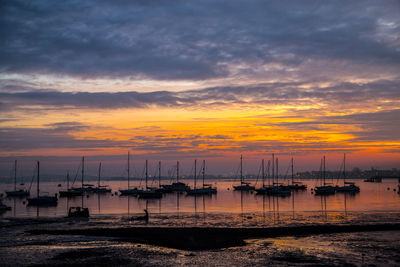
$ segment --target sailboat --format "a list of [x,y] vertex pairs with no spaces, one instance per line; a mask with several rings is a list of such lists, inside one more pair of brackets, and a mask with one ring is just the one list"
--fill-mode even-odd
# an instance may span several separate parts
[[[275,175],[274,170],[274,166],[273,169],[273,177],[272,175],[273,181],[273,185],[268,188],[267,193],[269,195],[279,196],[282,197],[290,196],[291,195],[291,191],[289,187],[279,183],[279,177],[278,158],[276,158],[276,175]],[[272,162],[274,165],[274,154],[272,154]],[[274,176],[275,176],[277,181],[275,182]]]
[[[265,167],[264,163],[264,159],[262,159],[261,168],[262,166],[262,186],[261,188],[257,188],[256,190],[257,194],[266,194],[268,190],[268,187],[265,186],[265,176],[264,167]],[[270,162],[270,161],[268,161],[268,172],[269,174]]]
[[155,189],[155,191],[163,193],[169,193],[174,192],[171,189],[165,188],[165,185],[162,185],[161,182],[161,161],[159,161],[158,164],[158,176],[159,184],[157,189]]
[[162,188],[167,191],[178,192],[184,192],[190,189],[190,187],[184,183],[180,182],[179,179],[179,161],[177,161],[177,167],[176,172],[177,170],[176,182],[175,182],[170,185],[162,185]]
[[65,191],[59,191],[59,196],[62,197],[68,197],[81,196],[83,195],[83,191],[77,191],[73,189],[69,188],[69,172],[67,172],[67,190]]
[[162,198],[162,193],[158,191],[157,191],[153,188],[148,187],[148,160],[146,160],[145,165],[145,189],[138,192],[139,198],[143,198],[147,199],[154,198]]
[[85,159],[86,158],[82,157],[82,162],[81,179],[81,187],[76,188],[72,188],[72,190],[82,192],[94,192],[95,190],[94,185],[92,184],[85,184],[84,181],[84,171],[85,167],[84,166]]
[[194,171],[194,188],[192,189],[188,189],[187,192],[188,195],[208,195],[217,193],[217,189],[212,187],[212,185],[210,184],[205,184],[205,160],[203,160],[202,171],[203,184],[201,188],[197,188],[197,160],[195,160]]
[[316,186],[314,190],[316,195],[330,195],[335,194],[335,187],[331,186],[332,185],[327,185],[325,177],[326,176],[326,172],[325,168],[326,162],[325,155],[322,160],[321,164],[323,168],[323,185],[321,186]]
[[240,185],[236,186],[233,186],[234,190],[241,191],[251,191],[255,190],[255,187],[250,185],[250,183],[248,182],[244,182],[243,172],[242,167],[243,158],[241,154],[240,161]]
[[94,188],[94,192],[97,193],[107,193],[111,192],[111,189],[106,185],[101,185],[100,182],[101,172],[101,168],[102,166],[100,161],[99,165],[98,174],[98,184],[96,188]]
[[8,197],[25,197],[30,195],[30,193],[28,190],[20,189],[17,190],[17,160],[15,160],[14,165],[14,190],[12,191],[6,191],[7,198]]
[[137,195],[141,190],[136,187],[134,188],[130,188],[130,154],[128,151],[128,160],[127,158],[128,164],[127,172],[128,184],[128,189],[125,189],[119,190],[122,196],[123,195]]
[[40,164],[38,160],[37,165],[37,197],[35,198],[28,198],[28,205],[34,206],[56,205],[58,204],[58,200],[57,196],[40,195],[39,183],[40,181]]
[[355,193],[360,192],[360,188],[357,186],[356,186],[354,182],[346,182],[346,174],[345,170],[346,164],[346,155],[344,152],[343,167],[343,177],[344,185],[342,186],[337,186],[336,189],[337,192],[348,192]]
[[292,156],[291,161],[291,183],[292,184],[288,185],[289,189],[294,190],[305,190],[307,189],[307,185],[304,185],[302,182],[294,181],[294,172],[293,170],[294,160]]

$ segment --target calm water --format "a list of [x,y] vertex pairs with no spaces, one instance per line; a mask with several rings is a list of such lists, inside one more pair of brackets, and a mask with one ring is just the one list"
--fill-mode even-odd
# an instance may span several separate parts
[[[397,214],[400,210],[400,196],[397,192],[397,180],[386,179],[381,183],[367,183],[360,180],[354,180],[362,192],[355,194],[348,194],[340,193],[330,196],[315,196],[310,189],[317,185],[317,181],[313,180],[304,181],[308,186],[308,190],[293,192],[290,197],[273,197],[258,195],[254,193],[233,191],[231,186],[235,183],[231,181],[211,181],[218,189],[218,193],[211,196],[186,196],[186,194],[165,194],[161,200],[145,200],[132,197],[115,195],[114,192],[127,187],[127,181],[105,181],[101,183],[112,187],[113,193],[101,194],[89,194],[83,198],[84,207],[89,207],[92,218],[120,218],[136,214],[143,213],[143,209],[147,208],[154,219],[153,224],[177,223],[200,224],[213,224],[230,225],[234,224],[251,225],[268,224],[280,222],[305,222],[314,218],[319,220],[324,219],[330,221],[353,220],[371,213],[380,214],[382,220],[389,214]],[[11,211],[4,212],[1,217],[62,217],[67,215],[68,208],[72,206],[80,206],[82,202],[82,196],[72,198],[60,198],[57,207],[30,207],[26,205],[26,200],[19,198],[4,198],[3,203],[12,207]],[[58,188],[58,182],[42,182],[41,187],[41,192],[47,192],[52,195],[65,188],[65,184]],[[13,184],[0,184],[0,193],[13,189]],[[34,183],[31,194],[36,196],[36,188]],[[139,182],[132,182],[131,186],[139,185]]]

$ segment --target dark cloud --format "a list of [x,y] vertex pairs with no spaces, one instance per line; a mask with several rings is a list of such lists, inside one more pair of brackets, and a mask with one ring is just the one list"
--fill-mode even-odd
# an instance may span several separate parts
[[[193,1],[135,1],[65,1],[57,3],[53,1],[16,1],[1,1],[0,13],[0,47],[0,70],[4,73],[47,73],[69,75],[80,77],[118,77],[122,76],[147,77],[158,79],[203,79],[229,76],[231,71],[228,65],[246,63],[254,66],[258,64],[279,63],[287,67],[296,66],[311,59],[337,60],[352,63],[384,65],[400,67],[400,56],[398,39],[400,6],[398,1],[387,1],[383,4],[378,1],[301,1],[245,1],[217,1],[213,0]],[[241,67],[240,73],[253,73],[253,67]]]
[[3,151],[27,151],[45,149],[63,149],[80,150],[101,149],[119,146],[122,147],[127,143],[111,140],[101,140],[92,138],[82,139],[77,138],[70,134],[71,129],[65,128],[63,129],[50,127],[52,128],[0,128],[0,146]]
[[400,81],[380,80],[364,84],[350,83],[340,83],[334,86],[322,87],[303,88],[301,83],[273,83],[245,86],[216,87],[179,92],[159,91],[146,93],[134,92],[98,92],[94,93],[84,92],[63,92],[46,90],[42,91],[33,90],[22,92],[6,92],[0,93],[1,103],[0,108],[4,110],[11,109],[15,110],[25,106],[38,105],[37,109],[44,108],[64,109],[69,108],[85,108],[106,109],[164,107],[188,108],[201,107],[216,107],[235,104],[242,104],[266,106],[281,105],[290,105],[294,107],[302,105],[311,105],[315,103],[323,103],[328,104],[334,108],[343,105],[358,105],[372,102],[375,106],[380,100],[382,105],[388,105],[400,100]]

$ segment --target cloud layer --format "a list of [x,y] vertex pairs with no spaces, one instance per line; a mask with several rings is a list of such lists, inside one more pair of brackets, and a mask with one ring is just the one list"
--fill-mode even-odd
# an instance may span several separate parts
[[322,3],[318,1],[289,1],[269,2],[254,0],[245,2],[239,1],[153,1],[149,4],[144,1],[72,1],[56,3],[52,1],[3,1],[0,22],[0,34],[7,37],[0,42],[0,68],[3,73],[26,73],[57,74],[84,77],[149,77],[153,79],[202,79],[240,75],[251,76],[261,69],[274,66],[289,75],[285,68],[294,68],[311,61],[338,62],[336,66],[352,64],[371,64],[388,67],[400,68],[400,55],[398,38],[400,5],[397,1],[385,1],[384,5],[378,1],[334,1]]

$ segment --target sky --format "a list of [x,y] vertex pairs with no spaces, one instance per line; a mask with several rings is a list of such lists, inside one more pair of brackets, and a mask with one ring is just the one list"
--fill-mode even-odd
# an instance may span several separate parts
[[153,167],[161,160],[166,173],[179,159],[184,173],[190,174],[194,159],[207,160],[207,172],[214,174],[232,175],[237,171],[240,155],[244,157],[245,173],[256,173],[262,158],[270,159],[273,152],[281,159],[281,172],[285,171],[291,157],[295,158],[296,171],[317,170],[323,155],[327,157],[328,170],[338,169],[346,152],[349,168],[400,168],[400,1],[220,1],[216,0],[126,1],[36,1],[2,0],[0,4],[0,145],[0,175],[9,175],[14,159],[18,159],[21,176],[31,174],[36,160],[40,160],[46,174],[61,174],[76,169],[82,156],[87,158],[89,173],[96,173],[97,164],[102,160],[106,175],[126,175],[126,155],[130,150],[133,167],[140,173],[147,158]]

